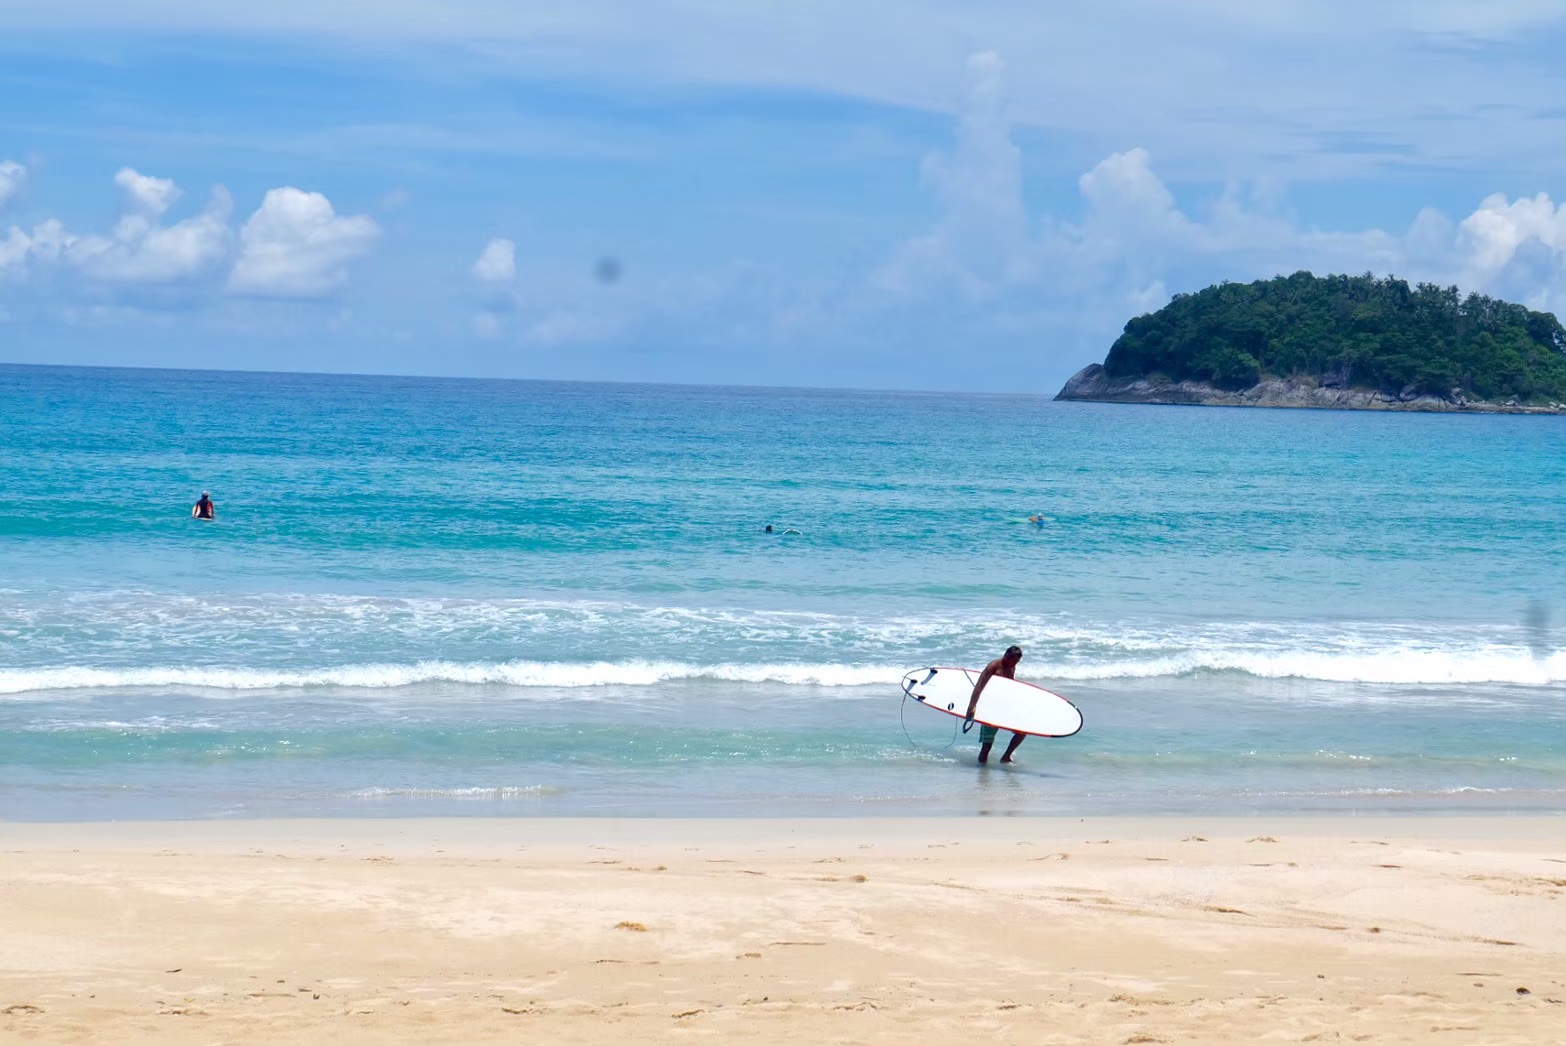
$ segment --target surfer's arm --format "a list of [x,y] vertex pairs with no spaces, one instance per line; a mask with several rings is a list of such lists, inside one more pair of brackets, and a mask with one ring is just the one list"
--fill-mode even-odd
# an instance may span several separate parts
[[985,686],[995,671],[994,665],[992,663],[983,670],[973,689],[964,719],[972,719],[974,714],[977,702]]

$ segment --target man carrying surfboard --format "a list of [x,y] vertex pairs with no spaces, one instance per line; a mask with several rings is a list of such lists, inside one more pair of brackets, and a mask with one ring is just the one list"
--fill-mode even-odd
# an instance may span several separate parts
[[[981,673],[973,689],[965,716],[965,730],[971,726],[979,698],[992,676],[998,675],[1008,679],[1014,679],[1016,668],[1022,658],[1023,652],[1019,646],[1011,645],[1000,658],[991,661]],[[980,738],[981,746],[978,758],[978,764],[986,764],[999,728],[981,724]],[[1000,761],[1003,764],[1011,763],[1013,754],[1025,738],[1026,734],[1014,732],[1011,740]]]

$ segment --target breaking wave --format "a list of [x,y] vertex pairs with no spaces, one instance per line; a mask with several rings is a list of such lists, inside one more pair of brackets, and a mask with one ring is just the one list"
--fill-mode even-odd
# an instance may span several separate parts
[[[314,688],[387,689],[429,684],[496,685],[517,688],[573,689],[610,686],[634,687],[684,681],[823,687],[893,686],[915,664],[763,663],[699,664],[675,661],[544,662],[540,661],[465,662],[433,661],[353,664],[307,670],[279,670],[229,667],[161,667],[111,668],[68,666],[0,671],[0,694],[14,695],[48,691],[138,688],[180,688],[238,691]],[[1397,649],[1368,652],[1309,653],[1302,651],[1272,653],[1225,649],[1195,650],[1154,658],[1063,659],[1025,665],[1022,677],[1048,685],[1057,682],[1178,677],[1207,672],[1234,673],[1260,678],[1380,684],[1501,684],[1543,686],[1566,682],[1566,655],[1559,653],[1538,660],[1519,648],[1455,652]]]

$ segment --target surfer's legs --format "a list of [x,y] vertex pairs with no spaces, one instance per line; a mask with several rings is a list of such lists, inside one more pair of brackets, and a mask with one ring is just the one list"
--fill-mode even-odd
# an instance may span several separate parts
[[[1023,741],[1026,735],[1021,733],[1014,733],[1012,738],[1000,761],[1003,763],[1011,763],[1013,754]],[[987,745],[985,750],[981,752],[980,762],[984,762],[988,747]]]
[[987,762],[993,743],[998,733],[998,728],[986,725],[981,727],[980,736],[981,746],[977,762],[982,765]]

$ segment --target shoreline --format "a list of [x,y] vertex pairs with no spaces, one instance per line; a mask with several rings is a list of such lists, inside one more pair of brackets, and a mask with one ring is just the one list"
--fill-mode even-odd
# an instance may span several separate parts
[[134,819],[98,821],[0,821],[0,848],[57,846],[83,850],[123,846],[128,853],[177,844],[197,853],[222,853],[257,839],[313,846],[328,844],[334,849],[399,840],[407,845],[442,843],[465,846],[477,854],[507,846],[520,829],[536,844],[571,845],[611,834],[620,846],[657,846],[676,839],[743,844],[769,843],[785,837],[827,842],[844,839],[894,841],[941,833],[975,841],[1029,834],[1034,838],[1059,839],[1099,829],[1113,829],[1145,839],[1204,832],[1220,835],[1240,835],[1285,826],[1293,834],[1313,839],[1369,831],[1413,841],[1437,836],[1481,840],[1525,840],[1556,831],[1566,852],[1566,812],[1531,811],[1478,813],[1445,811],[1375,812],[1252,812],[1232,814],[1139,813],[1076,815],[973,814],[964,816],[685,816],[503,815]]
[[1500,403],[1469,399],[1455,392],[1447,396],[1414,393],[1411,389],[1397,395],[1371,388],[1321,385],[1315,378],[1267,378],[1246,389],[1224,389],[1207,382],[1190,380],[1176,381],[1155,377],[1110,378],[1102,365],[1094,363],[1074,374],[1052,399],[1058,402],[1088,402],[1188,406],[1250,407],[1273,408],[1455,414],[1566,415],[1566,403],[1525,404],[1514,401]]
[[1310,1041],[1363,1035],[1379,1042],[1546,1041],[1566,1004],[1566,819],[1559,816],[1230,817],[681,819],[478,818],[0,824],[0,1039],[51,1043],[490,1042],[669,1042],[704,1036],[740,1043],[846,1040],[878,1044],[953,1037],[979,1042],[1096,1043]]

